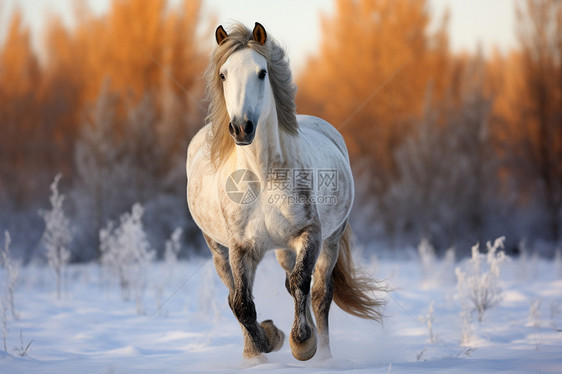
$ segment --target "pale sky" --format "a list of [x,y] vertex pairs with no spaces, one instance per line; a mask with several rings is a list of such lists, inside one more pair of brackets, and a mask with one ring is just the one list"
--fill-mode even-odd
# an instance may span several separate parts
[[[240,21],[251,27],[257,21],[263,24],[268,32],[285,46],[294,69],[298,70],[303,67],[307,56],[315,52],[320,39],[320,28],[319,11],[330,14],[333,10],[333,0],[238,0],[234,1],[214,0],[204,0],[204,15],[208,20],[214,13],[217,24],[227,25],[234,20]],[[437,15],[442,15],[446,7],[450,8],[450,32],[451,46],[454,51],[475,51],[480,43],[484,52],[489,52],[495,45],[502,51],[507,51],[516,45],[514,34],[514,9],[516,0],[429,0],[430,9]],[[34,43],[37,47],[42,36],[40,32],[44,24],[45,15],[51,13],[60,14],[67,22],[71,22],[72,14],[72,0],[0,0],[0,40],[5,36],[6,20],[14,7],[18,6],[23,10],[26,22],[31,26],[35,40]],[[95,12],[104,12],[111,0],[73,0],[76,1],[87,1]],[[201,38],[208,38],[201,43],[212,43],[215,37],[210,32],[218,25],[202,25]],[[180,0],[170,0],[173,5]],[[434,15],[435,20],[441,18]]]

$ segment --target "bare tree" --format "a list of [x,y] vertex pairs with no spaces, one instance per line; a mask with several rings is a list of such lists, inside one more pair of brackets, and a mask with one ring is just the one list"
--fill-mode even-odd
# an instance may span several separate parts
[[440,249],[473,241],[475,237],[483,241],[486,223],[493,208],[496,189],[497,164],[489,132],[489,120],[492,100],[484,94],[482,86],[485,76],[483,59],[475,58],[464,68],[458,103],[447,101],[432,106],[431,89],[427,95],[425,114],[421,120],[414,122],[415,132],[407,138],[395,153],[399,176],[382,201],[383,209],[387,214],[383,219],[390,221],[388,225],[393,227],[396,236],[413,242],[423,237],[428,239]]
[[515,156],[513,164],[521,184],[526,192],[538,199],[542,210],[546,212],[546,225],[550,239],[554,242],[560,241],[562,216],[562,42],[562,2],[554,0],[527,0],[524,5],[517,7],[517,32],[521,49],[521,90],[513,107],[519,114],[512,129],[516,139],[511,144],[510,152]]

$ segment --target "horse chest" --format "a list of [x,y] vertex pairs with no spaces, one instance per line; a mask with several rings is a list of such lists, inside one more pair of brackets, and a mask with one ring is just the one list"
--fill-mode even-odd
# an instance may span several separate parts
[[292,234],[298,225],[302,220],[299,213],[295,211],[294,207],[287,205],[277,205],[267,201],[267,195],[251,204],[243,205],[231,205],[225,216],[227,225],[230,233],[230,239],[244,243],[247,242],[265,250],[276,248],[283,248],[287,246]]
[[210,178],[200,178],[188,184],[189,206],[192,215],[200,228],[215,240],[225,246],[230,246],[233,241],[241,243],[249,243],[265,250],[269,249],[286,247],[291,234],[299,227],[299,222],[302,222],[302,210],[291,204],[275,204],[267,193],[260,194],[253,202],[237,201],[237,196],[229,193],[225,190],[220,190],[217,196],[209,193],[218,182]]

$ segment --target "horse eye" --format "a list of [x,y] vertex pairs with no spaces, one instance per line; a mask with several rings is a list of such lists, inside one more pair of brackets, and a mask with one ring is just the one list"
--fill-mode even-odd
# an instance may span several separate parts
[[225,81],[226,78],[224,74],[223,73],[219,73],[221,74],[219,75],[222,81]]
[[259,73],[258,78],[261,80],[263,80],[265,77],[267,73],[266,70],[261,70]]

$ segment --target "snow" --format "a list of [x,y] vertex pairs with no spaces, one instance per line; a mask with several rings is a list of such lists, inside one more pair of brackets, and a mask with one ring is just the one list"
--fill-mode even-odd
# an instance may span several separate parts
[[[383,325],[349,316],[333,305],[330,320],[333,358],[323,361],[316,359],[301,363],[293,358],[287,340],[280,351],[266,355],[266,361],[247,361],[242,358],[242,333],[226,302],[227,291],[216,274],[211,258],[194,258],[184,262],[152,264],[147,275],[149,281],[143,301],[146,314],[139,315],[134,301],[123,301],[117,280],[109,277],[98,265],[69,265],[61,299],[56,299],[56,282],[50,268],[39,266],[28,266],[21,269],[20,280],[15,292],[15,304],[20,316],[19,320],[8,319],[8,352],[0,351],[0,373],[228,373],[243,370],[248,372],[291,373],[297,371],[305,373],[470,373],[562,373],[562,280],[558,279],[555,262],[538,259],[532,264],[513,259],[504,265],[500,278],[503,299],[486,313],[481,324],[474,312],[470,326],[471,336],[468,344],[460,345],[462,330],[461,305],[452,266],[442,266],[437,259],[433,264],[441,271],[452,272],[447,276],[440,276],[428,282],[420,259],[398,260],[373,258],[362,262],[362,267],[379,279],[384,279],[393,290],[388,296]],[[288,335],[292,323],[293,303],[284,286],[284,274],[271,252],[265,258],[257,271],[254,293],[259,320],[271,319]],[[434,305],[432,328],[435,343],[431,342],[426,320],[432,301]],[[18,354],[31,340],[33,341],[24,358]]]

